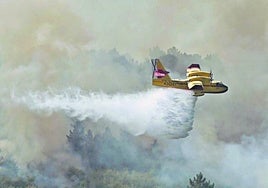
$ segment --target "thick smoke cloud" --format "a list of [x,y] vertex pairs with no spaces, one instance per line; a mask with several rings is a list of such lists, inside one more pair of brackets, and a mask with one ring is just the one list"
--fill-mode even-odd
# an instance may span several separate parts
[[[46,92],[49,88],[58,91],[71,87],[77,87],[90,92],[103,92],[113,96],[118,92],[129,93],[144,92],[150,88],[150,62],[143,60],[149,57],[160,57],[163,61],[172,63],[166,67],[173,68],[183,76],[183,68],[194,61],[198,62],[204,70],[212,69],[216,78],[225,82],[229,87],[228,93],[216,96],[208,95],[197,100],[193,129],[188,138],[167,144],[168,148],[162,161],[164,165],[160,178],[167,182],[180,178],[183,186],[192,175],[202,170],[218,186],[241,187],[267,187],[267,154],[263,148],[267,148],[267,91],[267,28],[267,4],[266,0],[250,1],[228,1],[224,2],[206,1],[201,2],[179,1],[150,1],[133,3],[124,1],[111,2],[75,1],[0,1],[0,84],[1,88],[0,129],[0,142],[1,154],[6,158],[13,158],[22,166],[31,160],[48,161],[46,157],[62,151],[65,146],[70,121],[64,114],[56,112],[49,116],[31,111],[26,106],[14,104],[10,97],[13,90],[21,97],[30,91],[39,91]],[[188,54],[197,54],[192,58],[188,57],[183,60],[174,48],[167,51],[172,46]],[[158,46],[158,51],[153,49]]]

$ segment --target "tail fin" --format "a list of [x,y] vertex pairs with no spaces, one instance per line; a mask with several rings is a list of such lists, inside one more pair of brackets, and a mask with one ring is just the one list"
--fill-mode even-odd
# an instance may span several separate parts
[[168,74],[169,72],[165,70],[164,66],[162,64],[159,59],[153,59],[151,60],[153,67],[153,73],[152,78],[155,79],[163,79],[168,80],[166,79],[170,80],[171,79]]

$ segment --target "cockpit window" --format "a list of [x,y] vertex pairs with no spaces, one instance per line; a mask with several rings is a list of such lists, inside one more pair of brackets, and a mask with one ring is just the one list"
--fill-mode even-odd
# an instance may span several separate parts
[[219,82],[217,83],[216,84],[217,87],[223,86],[224,85],[220,82]]

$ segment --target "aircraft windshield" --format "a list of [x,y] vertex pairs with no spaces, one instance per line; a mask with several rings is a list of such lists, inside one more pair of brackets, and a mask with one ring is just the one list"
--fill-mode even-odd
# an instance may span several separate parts
[[217,81],[216,86],[223,86],[223,83],[222,82],[218,82]]

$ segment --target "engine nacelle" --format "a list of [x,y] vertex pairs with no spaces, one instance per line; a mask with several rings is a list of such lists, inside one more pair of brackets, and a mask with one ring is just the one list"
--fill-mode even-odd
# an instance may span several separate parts
[[188,84],[188,88],[191,90],[203,90],[203,85],[201,81],[189,81]]

